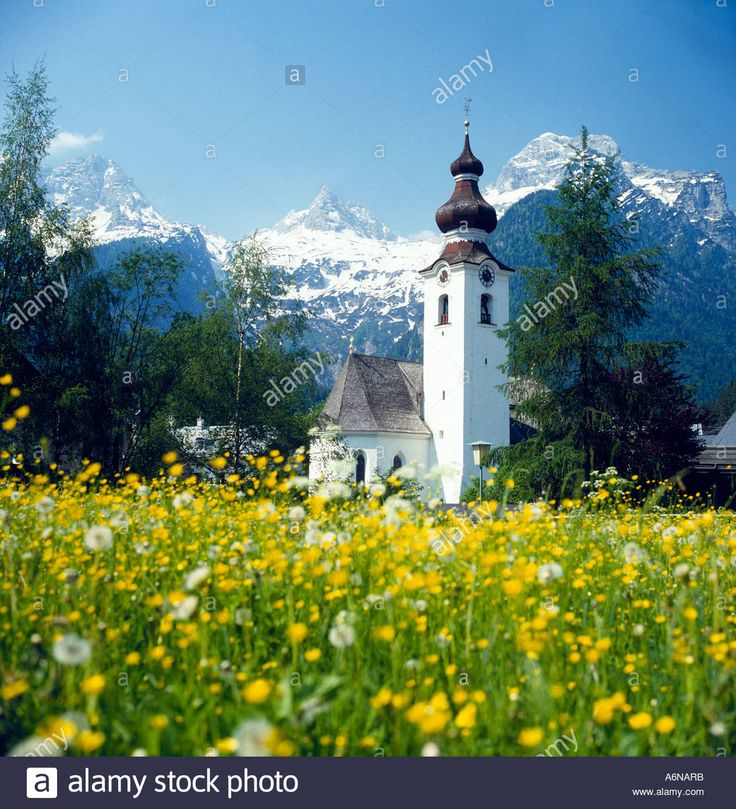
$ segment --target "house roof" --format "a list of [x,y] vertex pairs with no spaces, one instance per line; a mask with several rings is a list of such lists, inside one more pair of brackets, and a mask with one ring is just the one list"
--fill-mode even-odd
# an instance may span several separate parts
[[734,412],[723,427],[718,434],[716,443],[720,444],[722,446],[736,446],[736,412]]
[[700,471],[718,471],[736,474],[736,413],[735,411],[717,434],[702,435],[703,448],[695,465],[696,469]]
[[324,414],[347,432],[380,431],[431,435],[431,431],[422,418],[423,367],[420,363],[356,354],[350,354],[338,375],[324,407]]

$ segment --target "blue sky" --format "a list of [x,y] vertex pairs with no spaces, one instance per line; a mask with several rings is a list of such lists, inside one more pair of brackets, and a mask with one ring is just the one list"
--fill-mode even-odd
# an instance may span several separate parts
[[[732,200],[736,197],[736,106],[732,92],[736,66],[736,2],[717,0],[314,0],[7,0],[0,0],[0,71],[25,70],[44,56],[57,104],[57,128],[82,138],[65,137],[51,160],[58,162],[92,151],[116,160],[164,215],[180,221],[203,224],[231,239],[272,224],[289,209],[305,207],[325,183],[344,199],[358,200],[400,234],[433,228],[433,213],[452,191],[448,167],[461,148],[464,95],[472,97],[473,145],[492,180],[508,158],[541,132],[575,133],[584,122],[591,131],[615,137],[627,158],[670,169],[716,169],[725,176]],[[441,105],[432,91],[471,59],[487,52],[494,64]],[[305,84],[286,85],[285,65],[305,65]],[[716,159],[717,144],[727,144],[729,158]]]

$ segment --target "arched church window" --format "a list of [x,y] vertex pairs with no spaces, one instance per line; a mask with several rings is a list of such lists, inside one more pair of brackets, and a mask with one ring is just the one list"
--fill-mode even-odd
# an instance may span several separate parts
[[480,323],[483,324],[490,325],[493,323],[492,318],[492,296],[489,294],[482,294],[480,301]]
[[449,323],[449,297],[446,293],[440,296],[438,304],[438,324],[445,324]]
[[355,479],[357,484],[365,484],[366,470],[366,459],[364,453],[360,452],[357,457],[356,466]]
[[392,467],[392,471],[395,471],[399,469],[403,466],[403,460],[401,454],[396,454],[393,459]]

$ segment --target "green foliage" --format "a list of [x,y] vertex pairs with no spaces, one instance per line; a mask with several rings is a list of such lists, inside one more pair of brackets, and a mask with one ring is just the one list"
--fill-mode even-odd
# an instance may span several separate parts
[[[49,204],[39,180],[39,169],[53,135],[53,100],[48,97],[45,69],[38,64],[24,80],[11,72],[4,128],[0,132],[0,310],[5,318],[12,304],[20,305],[48,286],[43,306],[33,305],[33,315],[0,330],[0,371],[13,371],[32,413],[13,437],[18,450],[41,467],[55,463],[67,468],[79,466],[85,457],[99,461],[107,475],[133,467],[145,473],[157,471],[162,452],[177,445],[176,428],[203,416],[223,426],[223,451],[228,450],[236,468],[249,444],[271,442],[289,450],[304,442],[313,420],[310,413],[317,383],[314,375],[298,368],[307,358],[298,343],[306,325],[302,313],[284,308],[288,278],[268,265],[265,248],[253,237],[236,245],[219,300],[199,318],[178,314],[176,284],[185,266],[176,254],[135,244],[102,271],[93,263],[89,223],[72,224],[67,209]],[[299,382],[298,389],[270,408],[263,395],[273,380],[282,380],[294,374]],[[56,281],[58,295],[47,285]]]
[[[710,242],[702,243],[702,234],[683,216],[666,216],[657,209],[645,211],[639,219],[630,224],[631,247],[635,249],[662,247],[660,252],[661,270],[655,295],[648,308],[648,316],[641,324],[630,329],[627,338],[636,341],[681,341],[680,368],[695,387],[698,402],[711,401],[723,386],[732,379],[736,360],[736,342],[732,338],[734,323],[733,309],[725,294],[728,282],[736,273],[736,258],[720,245]],[[512,206],[502,219],[489,240],[492,251],[513,267],[543,267],[547,260],[536,235],[547,228],[545,208],[560,198],[555,190],[542,190],[531,195]],[[519,316],[525,303],[535,301],[528,294],[524,274],[520,271],[515,274],[510,289],[510,313],[512,320]]]
[[715,428],[721,428],[725,423],[736,410],[736,378],[729,385],[722,389],[707,409],[707,419],[711,426]]
[[[676,357],[673,345],[635,344],[628,339],[632,330],[644,323],[659,273],[656,250],[632,250],[631,222],[621,214],[617,198],[618,176],[614,157],[603,158],[588,149],[587,132],[583,127],[580,147],[575,150],[558,190],[558,204],[547,206],[548,231],[538,236],[550,262],[550,268],[522,270],[528,306],[536,317],[522,314],[502,331],[511,348],[507,369],[514,380],[510,389],[519,398],[518,414],[539,429],[540,436],[508,458],[519,470],[522,491],[557,496],[568,488],[578,468],[587,479],[592,469],[617,464],[626,471],[640,469],[648,474],[672,474],[698,454],[691,426],[698,412],[675,367]],[[546,458],[539,450],[557,446],[565,448],[559,458]]]
[[[560,500],[564,497],[579,497],[581,483],[585,479],[582,464],[583,454],[569,442],[564,440],[548,441],[539,435],[509,447],[494,448],[490,456],[493,484],[485,487],[484,498],[515,503],[527,502],[539,498]],[[509,488],[509,481],[513,481],[513,487]]]

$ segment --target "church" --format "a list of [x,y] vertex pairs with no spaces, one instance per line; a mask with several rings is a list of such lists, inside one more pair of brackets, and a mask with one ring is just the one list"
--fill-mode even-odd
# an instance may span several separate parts
[[444,237],[443,251],[431,265],[419,270],[424,292],[423,363],[350,353],[337,376],[323,410],[322,430],[310,445],[310,478],[317,480],[344,477],[344,458],[338,465],[331,436],[337,435],[349,460],[350,480],[367,484],[377,476],[411,463],[420,478],[433,469],[445,503],[456,505],[478,471],[471,444],[481,442],[497,447],[510,444],[510,417],[508,396],[497,387],[505,383],[506,342],[498,336],[498,328],[509,320],[509,283],[513,270],[492,255],[486,241],[497,225],[496,211],[481,195],[478,182],[484,170],[481,161],[472,153],[466,119],[464,148],[450,168],[454,183],[453,195],[436,212],[435,220]]

